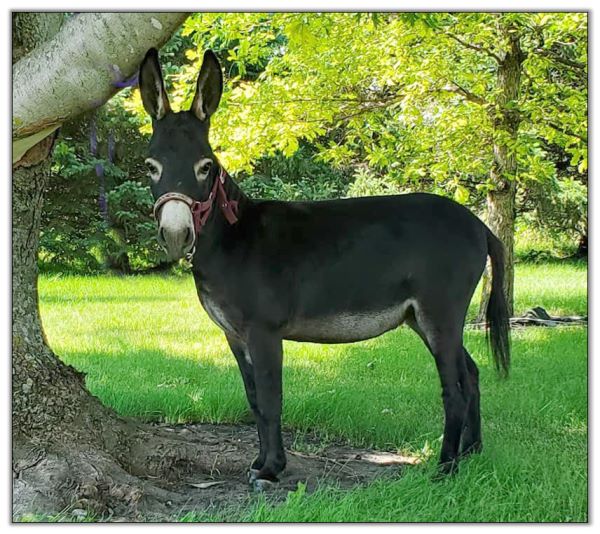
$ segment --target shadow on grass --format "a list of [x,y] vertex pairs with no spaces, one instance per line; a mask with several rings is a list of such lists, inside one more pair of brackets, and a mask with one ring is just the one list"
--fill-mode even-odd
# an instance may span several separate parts
[[[342,439],[359,446],[431,455],[439,449],[443,428],[443,414],[439,379],[432,357],[420,339],[406,326],[371,340],[347,345],[325,345],[285,342],[283,424],[299,434],[317,433],[323,441]],[[165,319],[164,328],[147,332],[147,322],[137,322],[130,328],[110,329],[101,323],[83,326],[87,340],[98,337],[97,348],[65,351],[65,360],[86,373],[90,390],[119,413],[152,421],[230,423],[251,422],[239,371],[222,335],[201,310],[194,318],[194,327],[176,327],[174,320]],[[582,392],[575,385],[581,376],[571,377],[573,365],[580,365],[579,352],[586,350],[587,345],[578,347],[581,334],[535,329],[513,334],[513,376],[506,381],[499,380],[495,374],[483,332],[469,330],[465,334],[465,345],[479,366],[485,439],[489,428],[522,420],[531,421],[531,412],[546,413],[544,406],[554,398],[565,398],[563,381],[573,383],[573,397]],[[175,347],[172,353],[153,345],[165,344]],[[506,417],[507,411],[514,415],[514,421]],[[559,420],[569,419],[566,411]],[[102,295],[92,300],[103,302]],[[534,376],[535,392],[531,391]]]

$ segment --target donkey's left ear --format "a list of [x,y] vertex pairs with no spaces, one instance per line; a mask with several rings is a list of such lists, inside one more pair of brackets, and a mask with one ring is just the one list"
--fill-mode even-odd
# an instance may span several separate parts
[[223,87],[223,78],[220,65],[216,56],[211,50],[207,50],[204,55],[203,61],[197,81],[196,92],[190,110],[202,121],[207,119],[215,112],[218,107],[222,93]]

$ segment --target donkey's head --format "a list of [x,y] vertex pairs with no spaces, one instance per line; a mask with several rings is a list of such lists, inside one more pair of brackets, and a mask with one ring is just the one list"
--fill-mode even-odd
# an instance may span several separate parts
[[223,82],[221,68],[213,51],[206,51],[197,81],[194,99],[189,110],[176,113],[171,111],[162,76],[157,50],[153,48],[148,51],[140,67],[139,80],[140,91],[144,107],[152,119],[153,132],[146,161],[153,194],[155,201],[167,193],[175,193],[170,199],[155,210],[158,226],[158,241],[172,259],[180,258],[192,250],[195,240],[194,223],[190,207],[193,201],[205,200],[220,172],[218,162],[210,146],[208,137],[210,116],[216,111],[221,97]]

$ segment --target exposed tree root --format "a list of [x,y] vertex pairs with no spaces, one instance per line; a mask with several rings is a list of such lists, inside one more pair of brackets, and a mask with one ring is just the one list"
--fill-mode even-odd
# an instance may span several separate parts
[[[130,447],[128,453],[119,459],[106,451],[74,442],[69,447],[63,442],[59,445],[45,448],[15,443],[13,450],[13,517],[17,521],[27,513],[54,515],[61,512],[67,517],[91,516],[106,521],[125,520],[129,521],[174,520],[188,511],[204,511],[247,502],[253,496],[246,479],[247,469],[258,448],[255,428],[246,426],[222,425],[131,425]],[[284,437],[288,451],[288,466],[279,483],[269,490],[270,498],[279,501],[302,480],[310,492],[322,483],[335,484],[344,488],[368,482],[379,476],[397,476],[402,466],[417,463],[418,459],[395,454],[353,449],[342,445],[331,445],[322,449],[318,455],[291,450],[292,436],[287,432]]]

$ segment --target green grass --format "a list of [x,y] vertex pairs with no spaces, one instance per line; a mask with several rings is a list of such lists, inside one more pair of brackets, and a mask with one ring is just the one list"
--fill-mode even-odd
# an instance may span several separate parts
[[[374,446],[421,455],[429,460],[393,481],[383,480],[348,492],[329,487],[307,496],[301,488],[277,507],[261,497],[248,507],[205,515],[188,515],[182,520],[316,521],[587,521],[587,328],[577,327],[556,329],[530,328],[513,332],[513,369],[509,381],[498,380],[488,359],[483,332],[467,331],[465,343],[481,369],[482,410],[485,452],[463,463],[457,476],[440,484],[430,481],[439,449],[443,418],[438,377],[431,357],[415,334],[404,328],[366,342],[344,345],[285,343],[284,400],[284,425],[299,432],[313,430],[324,438],[344,439],[357,446]],[[42,277],[39,282],[43,322],[51,345],[65,361],[86,372],[90,390],[123,415],[175,422],[238,422],[247,419],[247,408],[237,367],[218,328],[211,323],[198,303],[191,277]],[[587,314],[586,264],[555,264],[517,266],[516,312],[539,304],[553,314]]]
[[515,286],[515,310],[518,314],[535,305],[543,306],[552,315],[587,315],[587,262],[578,261],[543,264],[517,264],[517,271]]
[[[519,315],[534,306],[543,306],[550,315],[587,315],[587,261],[554,261],[547,263],[517,263],[515,273],[515,315]],[[479,297],[480,287],[478,287],[470,306],[468,314],[468,320],[475,320],[479,307]]]

